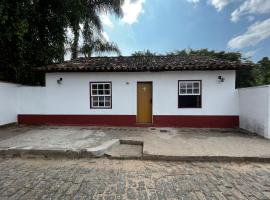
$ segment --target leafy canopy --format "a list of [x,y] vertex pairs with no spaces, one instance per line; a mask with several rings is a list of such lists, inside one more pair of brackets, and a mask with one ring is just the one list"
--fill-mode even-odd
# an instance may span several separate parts
[[[238,70],[236,73],[236,88],[254,86],[266,84],[270,84],[270,61],[268,57],[265,57],[256,63],[252,69],[248,69]],[[211,51],[207,49],[201,49],[197,50],[191,49],[186,49],[182,50],[178,50],[164,54],[167,55],[178,55],[187,56],[191,55],[204,56],[208,56],[225,60],[232,61],[243,61],[253,63],[247,58],[243,57],[243,55],[239,52],[229,52],[221,51],[219,52],[215,51]],[[155,53],[154,53],[149,50],[146,50],[142,51],[138,51],[133,53],[132,55],[135,56],[154,56],[159,54]]]
[[[63,61],[67,46],[69,41],[66,35],[67,29],[71,28],[73,35],[71,49],[73,58],[77,57],[80,51],[85,55],[90,56],[95,52],[115,52],[119,54],[120,52],[116,44],[105,41],[101,34],[103,29],[100,19],[100,13],[111,13],[121,17],[122,12],[121,7],[124,0],[33,0],[0,0],[0,79],[25,84],[43,84],[43,76],[35,73],[33,69],[36,67]],[[80,30],[85,39],[82,47],[78,47],[79,36]]]

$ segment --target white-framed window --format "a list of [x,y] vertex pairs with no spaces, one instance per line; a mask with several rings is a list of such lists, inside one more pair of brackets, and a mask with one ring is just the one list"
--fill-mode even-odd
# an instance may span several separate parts
[[178,95],[178,108],[201,108],[201,81],[199,80],[179,80],[178,82],[179,86]]
[[112,83],[110,82],[90,82],[90,108],[96,109],[103,108],[112,108]]
[[200,81],[179,81],[179,95],[200,95]]

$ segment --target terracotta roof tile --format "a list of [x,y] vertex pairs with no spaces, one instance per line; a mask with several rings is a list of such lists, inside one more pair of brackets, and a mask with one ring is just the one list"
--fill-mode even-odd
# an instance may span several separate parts
[[42,67],[37,68],[38,71],[53,72],[133,72],[156,71],[173,71],[196,70],[234,70],[251,67],[251,64],[247,63],[238,62],[234,62],[203,56],[124,56],[126,57],[121,56],[119,57],[103,57],[81,58],[77,59],[58,64],[54,64]]

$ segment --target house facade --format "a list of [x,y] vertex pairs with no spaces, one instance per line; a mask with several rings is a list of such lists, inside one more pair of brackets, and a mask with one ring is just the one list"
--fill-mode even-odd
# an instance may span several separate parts
[[25,100],[19,106],[18,122],[24,124],[84,125],[133,126],[176,127],[234,128],[239,126],[239,103],[238,94],[235,88],[235,75],[237,69],[249,66],[243,63],[224,61],[205,57],[155,56],[153,57],[102,57],[85,59],[42,67],[38,69],[46,73],[46,87],[28,90],[27,86],[19,92],[20,98]]

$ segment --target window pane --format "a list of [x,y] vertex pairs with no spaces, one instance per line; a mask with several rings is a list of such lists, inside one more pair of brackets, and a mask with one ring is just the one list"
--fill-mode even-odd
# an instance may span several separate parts
[[110,96],[106,96],[105,99],[105,101],[111,101],[111,97]]
[[98,101],[98,97],[97,96],[93,96],[95,97],[92,97],[93,102],[94,101]]
[[103,102],[99,102],[99,106],[102,107],[104,107],[104,102],[102,101]]
[[180,88],[181,88],[185,89],[186,87],[186,83],[182,82],[180,82]]
[[187,89],[187,94],[192,94],[192,89]]
[[105,90],[105,94],[108,95],[110,94],[110,90]]
[[97,84],[92,84],[92,89],[97,89]]
[[99,96],[99,101],[104,101],[104,96]]
[[194,88],[199,88],[199,82],[194,82],[193,85]]
[[93,106],[96,107],[98,106],[98,102],[93,102]]
[[98,84],[98,89],[103,89],[103,84]]
[[193,89],[193,93],[195,94],[199,94],[199,89]]
[[187,83],[187,88],[190,89],[192,88],[192,82],[188,82],[190,83]]
[[201,96],[199,95],[185,95],[183,96],[179,95],[178,100],[178,107],[181,108],[200,108],[201,106]]
[[97,90],[92,90],[92,95],[97,95]]
[[105,102],[105,106],[108,107],[110,107],[110,102]]
[[104,93],[104,90],[98,90],[98,94],[101,95],[105,94]]
[[180,89],[180,94],[186,94],[186,89]]
[[105,84],[105,89],[110,89],[110,84]]

